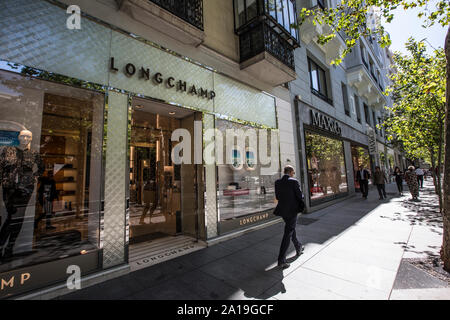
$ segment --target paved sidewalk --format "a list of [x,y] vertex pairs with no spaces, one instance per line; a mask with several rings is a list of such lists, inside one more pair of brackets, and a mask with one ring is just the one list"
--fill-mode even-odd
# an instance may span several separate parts
[[[432,223],[428,220],[418,224],[415,218],[420,212],[420,203],[409,202],[409,192],[402,197],[397,196],[395,184],[387,185],[388,199],[380,201],[376,189],[371,189],[367,200],[362,199],[359,195],[303,217],[297,227],[301,242],[305,245],[304,254],[291,263],[290,269],[280,270],[276,265],[278,252],[281,241],[284,225],[280,223],[169,261],[64,296],[59,299],[282,299],[410,299],[427,297],[431,299],[449,299],[449,288],[442,286],[429,292],[398,288],[393,291],[402,258],[434,255],[438,254],[442,240],[442,230],[438,223]],[[288,257],[296,253],[292,244]],[[431,188],[429,180],[425,188]]]

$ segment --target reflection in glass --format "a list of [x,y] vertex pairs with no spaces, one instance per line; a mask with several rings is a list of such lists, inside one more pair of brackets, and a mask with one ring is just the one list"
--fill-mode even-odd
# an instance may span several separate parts
[[272,17],[276,19],[277,15],[276,10],[276,6],[275,1],[277,0],[267,0],[267,8],[269,13]]
[[[296,24],[296,13],[294,9],[294,4],[292,1],[288,0],[289,11],[290,19],[290,24]],[[289,30],[291,30],[291,35],[295,38],[297,39],[297,34],[296,27],[293,27]]]
[[[220,218],[221,221],[232,219],[238,217],[271,210],[276,206],[274,183],[280,176],[279,172],[267,175],[263,174],[261,165],[256,163],[256,154],[248,149],[245,153],[244,165],[240,165],[238,168],[233,165],[227,164],[218,164],[218,202]],[[251,128],[240,124],[218,119],[216,122],[216,128],[221,131],[225,138],[227,129],[241,129],[245,130]],[[270,134],[268,134],[268,154],[270,154]],[[239,158],[235,161],[239,163],[243,160]],[[248,139],[246,139],[246,150],[248,147]],[[225,146],[223,159],[226,159],[225,152]],[[239,155],[235,153],[236,157]]]
[[345,169],[343,142],[339,140],[334,139],[310,132],[306,131],[305,135],[306,139],[306,155],[307,159],[310,194],[312,201],[337,195],[348,191],[347,184],[346,167]]
[[251,21],[253,18],[257,17],[258,12],[257,11],[257,0],[246,0],[247,8],[247,21]]
[[291,0],[283,0],[283,9],[284,25],[285,29],[289,32],[290,28],[290,24],[289,20],[290,18],[288,10],[289,10],[288,3]]
[[145,108],[136,99],[131,119],[130,163],[130,244],[144,242],[158,238],[180,234],[195,236],[196,232],[197,213],[196,208],[197,204],[196,200],[197,170],[195,164],[175,164],[172,160],[172,151],[179,142],[171,140],[174,130],[184,128],[188,130],[193,138],[194,113],[186,112],[185,116],[172,116],[167,112],[163,114],[152,112],[154,105],[149,101],[141,101]]
[[[359,192],[360,188],[359,183],[356,178],[357,171],[359,170],[359,166],[362,165],[370,172],[371,170],[371,165],[370,156],[368,150],[368,149],[358,146],[352,145],[351,147],[352,159],[354,175],[355,190]],[[371,184],[373,180],[369,179],[369,184]]]
[[171,164],[171,152],[174,145],[170,139],[173,131],[181,127],[181,121],[178,119],[134,109],[132,115],[130,153],[130,243],[145,241],[166,234],[176,234],[176,215],[181,209],[181,179],[178,166]]
[[90,252],[99,249],[100,201],[102,162],[104,95],[99,93],[36,79],[0,70],[0,132],[18,132],[18,141],[10,142],[0,138],[0,171],[2,192],[0,202],[1,227],[0,232],[0,273],[15,268],[49,261]]
[[281,25],[283,26],[284,25],[283,16],[283,0],[276,0],[276,6],[277,22]]
[[245,24],[246,20],[245,13],[245,9],[244,0],[235,0],[235,14],[236,24],[236,29]]

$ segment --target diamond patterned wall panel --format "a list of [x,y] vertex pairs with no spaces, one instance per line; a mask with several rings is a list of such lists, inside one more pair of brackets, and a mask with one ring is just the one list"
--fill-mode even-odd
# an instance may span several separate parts
[[81,19],[81,30],[69,30],[66,26],[66,22],[69,15],[62,9],[45,1],[27,0],[0,0],[0,59],[8,60],[14,62],[56,73],[96,83],[107,84],[109,52],[111,36],[111,30],[104,27],[87,19]]
[[105,202],[104,225],[103,256],[103,263],[106,268],[125,262],[125,236],[126,210],[125,206],[126,190],[126,158],[127,120],[128,112],[127,108],[128,96],[114,92],[109,92],[108,100],[106,156],[105,181]]
[[214,102],[215,112],[225,115],[229,115],[235,118],[255,122],[259,124],[266,125],[275,128],[276,126],[275,99],[272,97],[248,86],[219,74],[215,73],[214,76],[214,83],[216,95]]
[[[115,65],[118,71],[110,74],[110,84],[111,86],[142,94],[169,102],[173,102],[187,106],[194,107],[207,111],[213,112],[213,100],[199,96],[201,87],[209,92],[213,89],[213,72],[182,59],[164,51],[141,42],[124,35],[114,32],[112,39],[111,55],[115,60]],[[134,64],[137,72],[132,76],[127,76],[124,71],[128,63]],[[150,80],[141,77],[141,67],[150,69]],[[151,78],[157,73],[162,73],[163,83],[158,84]],[[177,89],[177,84],[179,80],[187,83],[186,92]],[[176,86],[170,89],[166,81],[169,77],[173,77],[172,84]],[[194,85],[198,94],[189,93]]]
[[[206,186],[205,205],[205,213],[207,233],[207,238],[209,239],[218,236],[217,222],[218,218],[217,216],[216,187],[216,168],[214,164],[212,165],[204,165],[205,169],[205,182]],[[203,124],[204,130],[211,129],[215,129],[215,116],[208,114],[204,114],[203,120]]]

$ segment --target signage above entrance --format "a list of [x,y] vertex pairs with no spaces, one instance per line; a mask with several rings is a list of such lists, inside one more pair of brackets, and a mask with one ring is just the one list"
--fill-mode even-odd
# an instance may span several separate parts
[[340,125],[338,121],[335,120],[330,117],[315,111],[311,110],[311,125],[313,126],[337,135],[341,135],[342,134],[342,130]]
[[372,155],[376,155],[378,152],[377,147],[376,136],[375,132],[372,128],[368,127],[367,130],[368,140],[369,154]]
[[[153,84],[158,86],[162,84],[168,89],[172,89],[205,99],[212,100],[216,97],[216,93],[212,90],[205,89],[201,87],[195,86],[195,84],[189,84],[185,81],[179,79],[175,79],[173,76],[165,77],[162,73],[158,72],[151,74],[151,69],[143,66],[141,66],[138,68],[133,63],[128,63],[123,66],[123,73],[128,77],[138,76],[141,80],[142,79],[146,81],[152,80]],[[120,70],[116,67],[116,63],[114,57],[111,57],[110,62],[110,72],[117,72]]]

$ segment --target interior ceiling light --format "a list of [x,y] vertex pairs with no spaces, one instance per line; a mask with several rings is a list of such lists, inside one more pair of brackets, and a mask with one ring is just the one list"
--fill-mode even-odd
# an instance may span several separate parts
[[138,109],[142,109],[145,107],[141,105],[136,105],[135,108]]
[[173,112],[169,112],[169,115],[175,115],[175,112],[171,111]]

